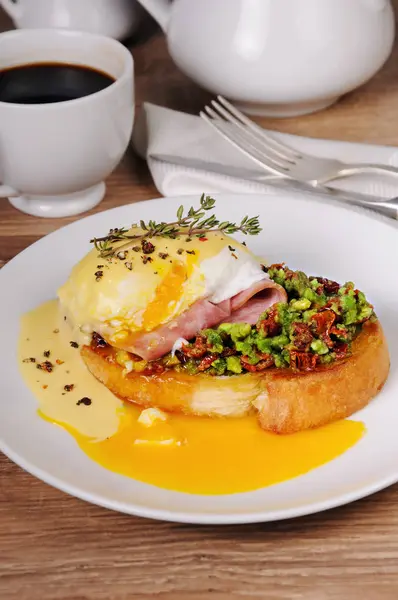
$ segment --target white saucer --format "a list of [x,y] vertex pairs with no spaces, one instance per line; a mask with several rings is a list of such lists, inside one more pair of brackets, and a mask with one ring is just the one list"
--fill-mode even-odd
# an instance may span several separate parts
[[57,196],[31,196],[9,197],[10,204],[19,210],[27,214],[40,217],[51,218],[56,218],[77,215],[89,211],[100,203],[105,195],[106,187],[104,182],[100,183],[85,190],[74,193]]

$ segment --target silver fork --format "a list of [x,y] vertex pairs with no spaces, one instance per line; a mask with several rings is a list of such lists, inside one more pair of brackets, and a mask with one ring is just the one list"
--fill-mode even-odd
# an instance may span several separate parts
[[296,150],[274,138],[260,127],[221,96],[217,96],[217,100],[213,100],[210,106],[206,106],[204,110],[200,112],[200,116],[223,136],[228,141],[267,171],[291,179],[314,186],[323,185],[331,181],[353,175],[370,173],[387,174],[398,177],[398,168],[391,166],[375,164],[349,164],[333,159],[327,159],[315,157]]

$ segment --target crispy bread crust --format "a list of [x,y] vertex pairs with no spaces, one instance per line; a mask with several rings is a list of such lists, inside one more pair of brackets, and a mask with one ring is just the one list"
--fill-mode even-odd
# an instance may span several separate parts
[[134,372],[124,377],[122,367],[108,362],[105,358],[87,346],[82,347],[81,355],[90,372],[115,394],[124,400],[146,407],[157,407],[167,411],[198,415],[235,417],[257,412],[259,423],[264,430],[287,434],[323,425],[350,416],[368,404],[373,397],[381,390],[388,376],[390,362],[387,343],[379,321],[365,323],[361,332],[352,344],[352,353],[348,358],[307,373],[293,373],[289,370],[269,369],[261,373],[239,375],[228,377],[214,377],[203,375],[192,375],[170,371],[160,375],[146,376]]

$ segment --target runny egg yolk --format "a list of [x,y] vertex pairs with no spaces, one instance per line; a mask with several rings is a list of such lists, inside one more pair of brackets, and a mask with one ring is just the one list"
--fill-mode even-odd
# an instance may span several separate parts
[[118,432],[106,440],[96,441],[86,437],[64,424],[63,425],[73,436],[85,454],[108,470],[163,488],[182,492],[213,495],[247,492],[294,478],[326,463],[340,455],[360,439],[364,431],[363,423],[352,421],[340,421],[322,428],[286,436],[280,436],[262,431],[254,417],[216,419],[173,415],[149,428],[142,426],[138,421],[140,410],[133,406],[126,406]]
[[[91,376],[80,358],[79,350],[70,345],[70,331],[63,319],[59,319],[57,302],[52,300],[24,316],[20,335],[19,358],[22,375],[39,402],[39,414],[45,419],[61,426],[71,434],[87,456],[110,471],[159,487],[188,493],[207,494],[225,494],[250,491],[297,477],[338,457],[360,440],[365,431],[364,424],[351,420],[344,420],[318,429],[287,436],[280,436],[262,431],[254,417],[212,419],[162,413],[161,418],[145,419],[140,408],[123,403]],[[53,365],[52,373],[36,368],[38,363],[48,359]],[[91,402],[81,402],[82,397]]]
[[174,312],[183,292],[183,285],[188,277],[188,269],[181,261],[175,261],[167,274],[156,289],[154,298],[147,306],[143,315],[142,329],[149,331],[155,328],[160,324],[165,322]]

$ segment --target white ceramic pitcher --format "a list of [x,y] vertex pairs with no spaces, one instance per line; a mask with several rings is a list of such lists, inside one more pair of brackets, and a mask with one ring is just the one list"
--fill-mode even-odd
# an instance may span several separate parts
[[214,93],[219,93],[233,100],[246,112],[274,116],[289,116],[313,112],[334,103],[339,97],[367,81],[381,68],[391,52],[395,30],[394,15],[390,0],[175,0],[139,0],[158,22],[166,34],[170,53],[179,68],[201,86]]

